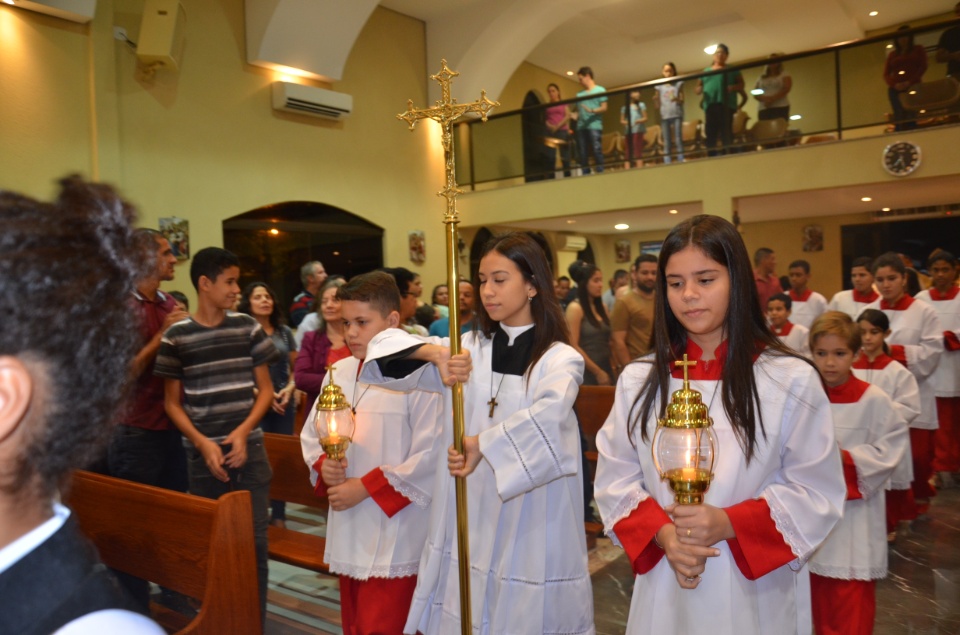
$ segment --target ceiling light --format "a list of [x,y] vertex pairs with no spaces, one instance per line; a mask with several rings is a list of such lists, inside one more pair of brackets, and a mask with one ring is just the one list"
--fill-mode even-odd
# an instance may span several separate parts
[[279,230],[275,228],[271,228],[269,231],[270,234],[276,236],[280,234]]
[[575,224],[577,221],[573,219],[569,219],[565,222],[568,224]]
[[573,76],[575,74],[574,71],[567,71],[566,74],[568,76]]
[[749,92],[753,95],[760,95],[764,94],[764,90],[761,88],[755,88]]
[[861,200],[863,202],[871,202],[873,198],[869,197],[862,197]]
[[339,251],[335,251],[331,253],[333,254],[331,255],[335,256],[339,256],[340,254],[340,252]]
[[4,3],[10,5],[15,5],[15,4],[14,0],[3,0]]
[[624,223],[619,223],[613,227],[617,230],[624,230],[629,229],[629,225]]
[[889,207],[885,207],[880,211],[887,212],[891,211],[891,208]]
[[712,44],[704,48],[704,52],[709,55],[713,55],[716,51],[718,45],[716,44]]
[[802,119],[802,116],[798,114],[794,114],[789,117],[789,119],[794,121]]
[[868,15],[871,17],[875,17],[878,15],[878,11],[874,10],[875,11],[870,11]]
[[894,47],[894,45],[892,44],[887,44],[885,48],[888,49],[893,49]]
[[670,212],[668,213],[673,214],[678,214],[678,210],[676,209],[672,209],[668,211]]

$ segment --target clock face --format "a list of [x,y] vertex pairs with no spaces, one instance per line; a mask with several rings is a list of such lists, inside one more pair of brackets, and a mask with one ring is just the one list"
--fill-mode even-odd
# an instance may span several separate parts
[[901,141],[889,145],[884,149],[882,157],[882,164],[884,169],[890,174],[896,176],[905,176],[910,174],[916,170],[920,163],[921,159],[921,152],[919,147],[911,142]]

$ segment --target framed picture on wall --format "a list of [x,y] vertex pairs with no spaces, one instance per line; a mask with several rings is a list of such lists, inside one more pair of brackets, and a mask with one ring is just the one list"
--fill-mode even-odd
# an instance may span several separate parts
[[662,245],[662,241],[652,241],[650,242],[640,242],[639,246],[641,254],[651,254],[658,257],[660,253]]
[[178,261],[183,261],[189,259],[190,255],[189,246],[189,221],[185,219],[177,217],[164,217],[159,219],[159,231],[169,242],[172,250]]
[[625,263],[630,261],[631,257],[631,247],[630,240],[617,240],[615,245],[616,263]]
[[421,230],[416,231],[412,231],[408,233],[409,249],[409,255],[411,262],[419,264],[423,263],[425,260],[425,233]]
[[803,228],[803,241],[802,248],[804,252],[818,252],[823,250],[823,231],[821,225],[808,225]]

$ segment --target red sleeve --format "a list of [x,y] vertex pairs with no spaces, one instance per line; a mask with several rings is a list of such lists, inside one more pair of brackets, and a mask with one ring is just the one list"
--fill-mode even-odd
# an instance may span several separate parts
[[388,517],[392,517],[412,502],[397,491],[386,478],[381,468],[375,468],[362,477],[361,481],[373,500],[377,503]]
[[903,345],[890,345],[890,356],[895,360],[901,363],[904,367],[908,367],[905,349]]
[[327,497],[327,488],[320,475],[323,462],[327,458],[326,454],[322,454],[312,467],[317,472],[318,476],[316,484],[314,488],[314,493],[319,497],[323,498]]
[[630,515],[618,522],[613,528],[616,535],[628,556],[636,574],[641,575],[650,571],[660,560],[664,555],[663,550],[655,543],[654,538],[658,530],[665,525],[672,522],[657,502],[652,497],[646,499],[633,510]]
[[[300,350],[294,364],[294,375],[297,388],[308,393],[320,393],[326,370],[322,369],[318,373],[314,368],[314,360],[317,343],[316,331],[305,334]],[[314,405],[310,403],[306,406],[310,408]],[[326,361],[322,359],[321,366]]]
[[727,541],[737,565],[744,577],[750,580],[755,580],[797,558],[775,526],[767,501],[760,499],[751,499],[725,509],[737,537]]
[[960,350],[960,338],[958,338],[957,334],[951,331],[944,331],[944,344],[947,351],[955,351]]
[[842,461],[845,482],[847,487],[847,491],[846,500],[855,500],[862,499],[862,495],[859,489],[857,473],[855,464],[851,454],[847,451],[841,449]]

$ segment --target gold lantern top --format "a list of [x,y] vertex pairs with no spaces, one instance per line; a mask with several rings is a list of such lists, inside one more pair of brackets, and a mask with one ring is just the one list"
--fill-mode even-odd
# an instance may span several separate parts
[[351,407],[345,398],[340,387],[334,383],[333,373],[335,369],[334,365],[327,368],[330,375],[328,384],[324,386],[315,408],[320,411],[332,411],[344,409]]
[[672,393],[671,401],[666,410],[666,418],[658,420],[660,425],[669,428],[705,428],[713,425],[712,419],[708,413],[708,407],[702,403],[702,396],[700,392],[690,388],[688,373],[688,367],[697,364],[696,360],[689,362],[685,353],[682,361],[676,361],[675,365],[682,366],[684,375],[682,388],[677,390]]
[[351,407],[345,398],[340,387],[334,383],[333,366],[328,366],[329,380],[316,403],[316,413],[314,422],[316,427],[320,443],[328,457],[338,460],[343,459],[352,439],[355,429],[355,421]]

